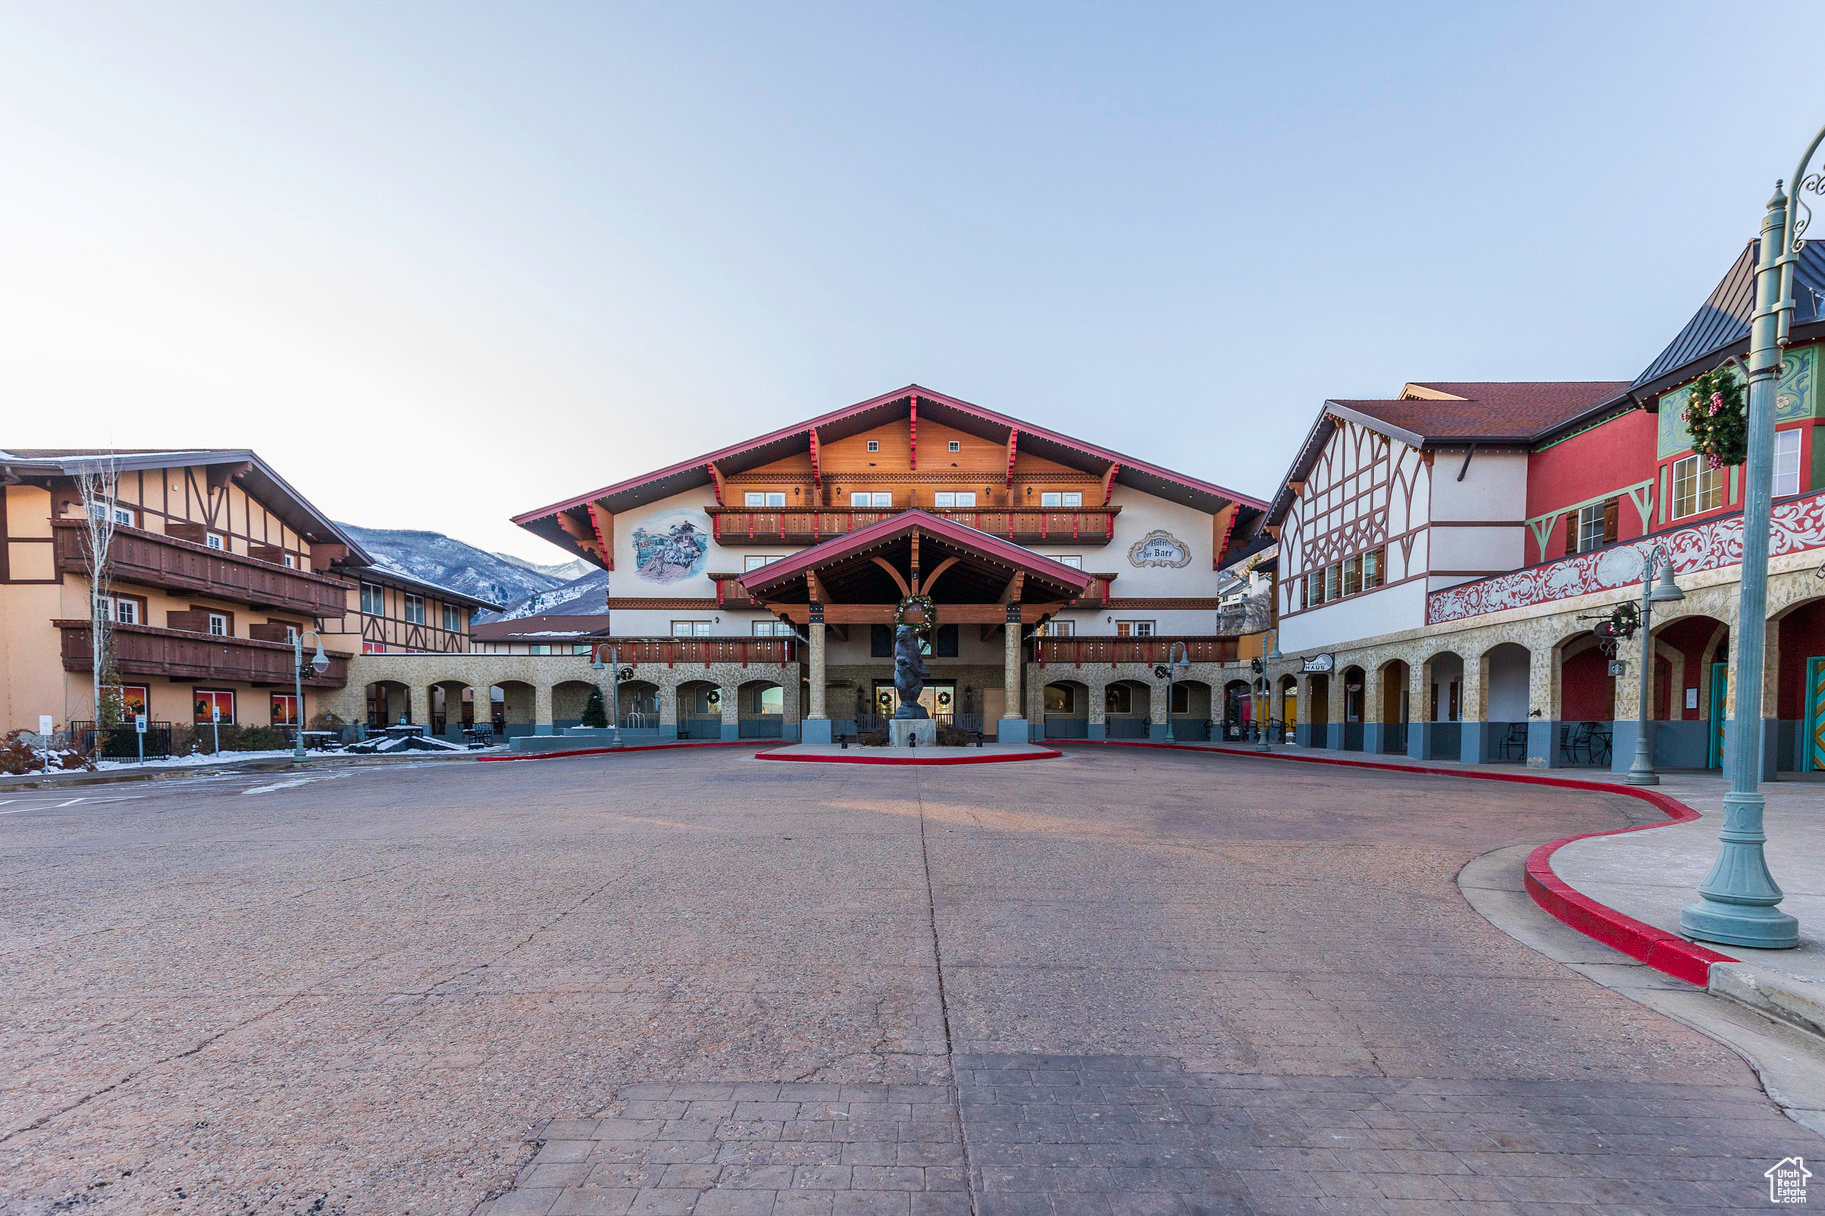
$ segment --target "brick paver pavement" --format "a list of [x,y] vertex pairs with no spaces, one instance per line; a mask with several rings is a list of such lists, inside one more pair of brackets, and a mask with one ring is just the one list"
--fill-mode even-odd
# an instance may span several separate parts
[[1452,882],[1463,861],[1496,847],[1622,824],[1645,811],[1623,797],[1138,751],[964,770],[818,769],[720,752],[389,770],[299,786],[168,790],[135,803],[0,818],[0,982],[13,1015],[0,1023],[0,1212],[320,1213],[559,1212],[1395,1213],[1709,1212],[1766,1205],[1762,1171],[1787,1154],[1820,1155],[1817,1138],[1778,1115],[1742,1062],[1719,1045],[1532,953],[1475,916]]

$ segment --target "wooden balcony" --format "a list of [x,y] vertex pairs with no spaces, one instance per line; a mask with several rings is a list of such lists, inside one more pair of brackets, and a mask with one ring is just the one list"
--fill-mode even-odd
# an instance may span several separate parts
[[739,581],[742,576],[734,574],[717,574],[713,573],[709,576],[715,583],[715,599],[719,608],[727,610],[755,610],[761,607],[760,603],[749,596]]
[[1072,607],[1098,608],[1112,595],[1111,584],[1118,575],[1112,574],[1091,573],[1090,577],[1092,581],[1082,594],[1070,603]]
[[[257,608],[292,611],[312,617],[341,618],[348,610],[350,584],[340,579],[212,549],[207,546],[135,528],[118,527],[108,551],[111,576],[117,584],[131,583],[213,597]],[[53,520],[55,558],[60,572],[83,574],[87,569],[88,540],[83,520]]]
[[698,664],[707,667],[714,663],[734,663],[744,666],[760,664],[784,664],[797,662],[797,637],[659,637],[655,638],[623,638],[597,643],[599,656],[606,662],[610,660],[610,648],[619,648],[615,659],[622,665],[659,664],[669,667]]
[[1189,660],[1195,663],[1231,663],[1238,659],[1238,639],[1233,637],[1189,637],[1159,636],[1147,637],[1065,636],[1061,637],[1037,637],[1032,640],[1033,661],[1042,664],[1104,664],[1112,666],[1123,663],[1156,665],[1166,663],[1175,643],[1183,643]]
[[[901,513],[905,508],[871,510],[858,508],[775,508],[710,507],[714,538],[720,543],[740,542],[812,544],[862,528]],[[1112,536],[1115,516],[1121,508],[1113,507],[1053,509],[921,508],[929,513],[1017,543],[1108,544]]]
[[[178,681],[292,685],[294,648],[289,644],[236,637],[226,637],[145,626],[118,624],[113,629],[114,664],[123,677],[164,677]],[[63,666],[70,672],[89,672],[93,664],[90,624],[87,620],[58,620],[53,622],[61,632]],[[305,687],[338,689],[346,684],[350,654],[330,651],[330,668],[320,677],[306,665]]]

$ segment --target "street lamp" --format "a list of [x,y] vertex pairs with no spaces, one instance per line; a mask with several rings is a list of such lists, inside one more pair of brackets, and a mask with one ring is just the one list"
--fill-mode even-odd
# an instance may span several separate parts
[[1181,641],[1174,641],[1169,647],[1167,662],[1164,666],[1168,685],[1167,706],[1167,718],[1165,741],[1169,743],[1177,743],[1173,714],[1174,673],[1176,668],[1189,668],[1191,664],[1185,643]]
[[610,694],[611,704],[606,744],[611,747],[620,746],[618,692],[621,675],[618,658],[618,646],[611,646],[607,648],[610,657],[607,665],[603,661],[602,656],[604,648],[598,646],[594,652],[592,667],[597,673],[612,667],[614,674],[610,681]]
[[1726,748],[1731,791],[1723,798],[1724,818],[1717,861],[1698,889],[1700,900],[1683,908],[1679,925],[1686,936],[1712,942],[1761,948],[1791,948],[1798,944],[1798,921],[1777,908],[1784,895],[1765,864],[1764,800],[1760,793],[1767,574],[1772,492],[1775,384],[1793,310],[1792,278],[1805,221],[1795,222],[1801,191],[1825,192],[1825,175],[1805,173],[1825,136],[1824,127],[1812,139],[1795,168],[1791,201],[1778,183],[1762,221],[1747,364],[1748,394],[1747,466],[1744,479],[1741,572],[1737,618],[1732,730]]
[[297,720],[294,726],[295,733],[294,760],[302,760],[306,758],[303,740],[304,708],[301,685],[305,666],[303,651],[303,636],[307,633],[316,638],[315,654],[308,664],[315,675],[321,676],[329,669],[330,661],[323,648],[321,635],[315,630],[308,629],[301,632],[293,630],[291,638],[294,652],[294,689]]
[[[1641,639],[1640,655],[1638,725],[1635,755],[1625,781],[1630,785],[1658,785],[1659,778],[1653,767],[1652,752],[1653,742],[1650,697],[1650,679],[1653,656],[1651,618],[1654,604],[1679,602],[1685,597],[1674,581],[1672,557],[1663,546],[1655,544],[1643,558],[1642,595],[1638,627]],[[1660,577],[1655,581],[1657,569]]]
[[1272,647],[1263,658],[1254,661],[1258,666],[1261,695],[1259,703],[1266,715],[1257,714],[1257,732],[1256,751],[1271,752],[1272,705],[1271,676],[1265,664],[1284,658],[1278,646],[1277,627],[1273,632],[1274,641]]

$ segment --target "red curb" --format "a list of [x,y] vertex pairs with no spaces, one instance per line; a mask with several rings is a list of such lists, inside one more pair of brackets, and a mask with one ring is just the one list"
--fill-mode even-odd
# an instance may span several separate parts
[[478,762],[505,762],[646,751],[697,748],[753,746],[753,740],[720,740],[714,741],[650,744],[615,747],[600,747],[514,755],[486,756],[474,757]]
[[888,765],[959,765],[1003,763],[1059,758],[1063,753],[1052,748],[1039,751],[1014,755],[988,755],[964,757],[941,757],[928,759],[893,757],[811,755],[807,754],[789,755],[773,751],[757,752],[756,759],[811,763]]
[[1668,824],[1644,824],[1603,832],[1585,833],[1541,845],[1530,854],[1525,864],[1524,885],[1538,906],[1563,923],[1663,973],[1704,988],[1713,963],[1739,961],[1624,914],[1576,890],[1555,874],[1549,862],[1554,851],[1577,840],[1653,829],[1700,818],[1697,811],[1659,790],[1570,778],[1536,776],[1530,773],[1493,773],[1316,756],[1118,740],[1070,740],[1068,744],[1154,748],[1485,780],[1506,781],[1627,795],[1649,803],[1668,816]]

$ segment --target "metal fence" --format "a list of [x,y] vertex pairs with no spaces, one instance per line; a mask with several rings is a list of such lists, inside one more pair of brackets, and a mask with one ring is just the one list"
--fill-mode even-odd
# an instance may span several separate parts
[[[141,737],[132,724],[104,727],[98,732],[93,721],[76,721],[68,724],[67,732],[70,746],[85,754],[96,754],[100,759],[119,760],[134,760],[141,756]],[[170,722],[148,722],[143,741],[145,758],[162,758],[172,755],[173,727]]]

